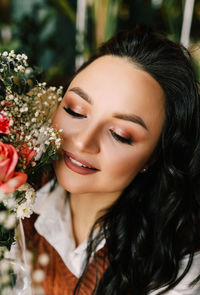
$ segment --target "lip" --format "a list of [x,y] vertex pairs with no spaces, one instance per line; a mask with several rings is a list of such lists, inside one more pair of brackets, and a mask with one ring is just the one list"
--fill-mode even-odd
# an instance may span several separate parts
[[[64,159],[66,166],[70,169],[75,172],[83,175],[96,173],[97,172],[100,170],[96,168],[88,162],[74,155],[74,154],[67,151],[64,151]],[[70,158],[79,162],[88,167],[82,167],[77,165],[70,160]]]

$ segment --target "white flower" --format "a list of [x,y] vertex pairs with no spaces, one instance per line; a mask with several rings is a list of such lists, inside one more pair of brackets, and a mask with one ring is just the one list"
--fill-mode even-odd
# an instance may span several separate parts
[[16,211],[17,215],[18,218],[22,218],[23,219],[24,217],[28,217],[29,218],[32,213],[32,208],[31,210],[30,204],[29,204],[26,202],[25,202],[21,204],[17,207]]
[[14,98],[14,96],[12,95],[10,95],[8,96],[10,100],[13,100]]
[[52,91],[56,91],[56,87],[55,86],[51,86],[50,89]]
[[11,50],[9,54],[10,57],[15,57],[16,56],[14,50]]
[[31,135],[27,135],[26,138],[27,142],[28,141],[31,139]]
[[33,204],[35,199],[35,193],[34,189],[30,188],[32,189],[30,189],[27,191],[26,192],[25,197],[28,203],[29,204]]
[[17,54],[16,58],[19,62],[22,58],[23,57],[19,54]]
[[25,69],[21,64],[20,66],[19,64],[18,69],[20,72],[24,72],[25,70]]
[[22,54],[22,58],[26,60],[29,58],[24,54]]
[[8,52],[6,51],[4,51],[2,55],[3,56],[7,57],[8,56]]
[[12,214],[9,214],[4,224],[5,228],[10,229],[14,228],[16,224],[16,217],[14,213],[10,213]]
[[43,270],[39,269],[38,269],[34,271],[32,276],[34,281],[37,283],[39,283],[43,281],[45,277],[45,274]]
[[17,191],[26,191],[31,188],[30,184],[26,183],[22,185],[18,188],[17,187]]
[[7,215],[8,214],[4,211],[1,211],[0,214],[0,224],[4,223],[6,219]]
[[6,208],[7,207],[10,209],[14,209],[16,205],[16,202],[14,198],[13,197],[9,197],[6,201],[5,199],[3,203],[5,204]]
[[0,202],[5,201],[3,200],[7,199],[7,195],[9,195],[1,192],[0,193]]

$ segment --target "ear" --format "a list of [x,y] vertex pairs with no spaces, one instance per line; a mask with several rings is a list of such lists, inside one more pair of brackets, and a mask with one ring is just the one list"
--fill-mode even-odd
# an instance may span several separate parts
[[157,159],[156,154],[154,151],[148,160],[145,164],[144,166],[140,171],[140,173],[144,173],[147,172],[147,171],[149,168],[151,166],[155,163]]

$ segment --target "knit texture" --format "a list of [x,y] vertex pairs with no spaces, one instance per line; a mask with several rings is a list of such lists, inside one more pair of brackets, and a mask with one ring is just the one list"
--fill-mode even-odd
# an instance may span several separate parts
[[[43,269],[45,273],[45,278],[42,282],[41,285],[45,291],[45,295],[73,295],[73,291],[77,283],[78,279],[71,272],[64,263],[62,259],[55,249],[51,246],[45,238],[38,234],[34,227],[34,223],[39,215],[32,214],[31,218],[25,218],[23,222],[26,239],[27,247],[34,255],[34,269]],[[88,270],[80,286],[79,295],[91,295],[94,288],[95,288],[96,276],[94,261],[92,261],[89,266]],[[105,258],[105,249],[103,248],[96,253],[97,257],[98,271],[98,278],[99,280],[106,269],[108,264],[107,260]],[[44,267],[41,266],[38,261],[38,256],[44,253],[48,254],[50,260],[48,265]]]

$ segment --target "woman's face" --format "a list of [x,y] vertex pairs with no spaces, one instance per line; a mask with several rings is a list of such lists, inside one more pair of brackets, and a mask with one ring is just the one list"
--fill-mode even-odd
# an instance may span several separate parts
[[56,175],[61,185],[68,191],[72,193],[120,193],[144,167],[149,165],[152,160],[151,156],[157,144],[163,125],[165,117],[164,112],[164,93],[157,81],[146,72],[140,69],[135,65],[124,58],[109,55],[98,58],[78,74],[76,76],[71,83],[68,88],[53,120],[53,126],[59,129],[63,129],[63,138],[62,149],[59,155],[59,160],[55,162],[54,166]]

